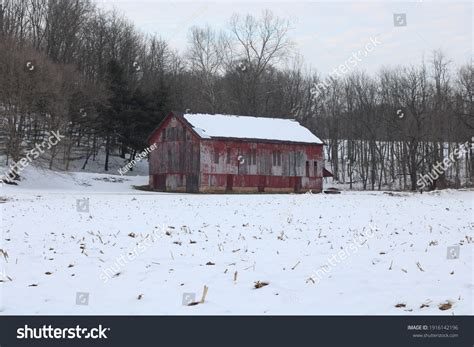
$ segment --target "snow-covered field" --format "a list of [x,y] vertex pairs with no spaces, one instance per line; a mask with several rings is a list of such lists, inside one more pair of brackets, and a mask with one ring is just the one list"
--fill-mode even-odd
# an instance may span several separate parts
[[[3,268],[3,314],[316,314],[386,314],[417,315],[424,314],[447,315],[473,314],[473,191],[447,191],[421,194],[370,192],[344,192],[339,195],[202,195],[154,193],[135,190],[130,186],[147,184],[146,176],[126,177],[124,181],[113,182],[118,176],[84,173],[60,174],[29,168],[25,174],[27,178],[20,186],[4,186],[1,193],[2,231],[0,246],[8,255],[7,259],[0,251],[0,264]],[[185,306],[182,298],[200,300],[204,285],[209,288],[204,304]],[[458,245],[458,259],[448,259],[447,247]],[[89,198],[89,212],[81,199],[78,212],[77,199]],[[261,288],[254,288],[257,281],[269,283]],[[337,252],[346,249],[344,260]]]

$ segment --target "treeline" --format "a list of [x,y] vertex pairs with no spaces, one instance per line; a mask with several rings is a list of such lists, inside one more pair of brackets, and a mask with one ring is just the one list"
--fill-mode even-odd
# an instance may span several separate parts
[[[376,77],[370,77],[363,73],[354,73],[341,80],[332,80],[329,88],[323,90],[315,107],[316,115],[313,125],[323,131],[323,137],[328,140],[329,156],[333,171],[338,178],[344,177],[345,173],[350,177],[348,182],[361,181],[364,189],[380,189],[382,185],[398,182],[398,188],[415,190],[420,175],[431,171],[434,165],[444,160],[452,152],[467,142],[471,144],[474,123],[473,114],[473,65],[465,65],[452,72],[448,61],[441,52],[433,52],[432,60],[425,65],[387,70],[381,70]],[[472,183],[474,168],[472,147],[468,144],[465,156],[457,158],[454,164],[454,175],[447,176],[443,174],[429,188],[456,187]]]
[[[417,177],[446,156],[446,144],[453,146],[471,140],[473,124],[472,99],[473,65],[455,66],[440,52],[434,52],[430,60],[417,66],[383,69],[375,77],[359,71],[325,81],[326,88],[314,93],[314,86],[324,81],[320,75],[307,69],[291,38],[291,24],[267,11],[258,16],[232,16],[226,29],[219,32],[209,27],[190,29],[187,51],[180,56],[162,37],[141,34],[133,24],[116,12],[104,12],[88,0],[4,0],[0,8],[0,116],[7,160],[14,162],[22,158],[22,153],[53,131],[60,130],[67,137],[50,152],[49,168],[69,169],[71,160],[83,159],[83,169],[98,152],[106,152],[105,171],[109,166],[109,155],[117,153],[123,158],[130,160],[145,147],[147,137],[170,110],[210,113],[221,113],[295,118],[326,140],[332,169],[337,179],[346,181],[347,162],[356,163],[351,169],[350,182],[363,181],[363,188],[376,189],[395,179],[403,183],[401,188],[415,189]],[[460,171],[468,184],[473,172],[472,156],[470,152],[467,169]],[[389,153],[390,165],[382,143],[397,144],[397,150]],[[442,176],[443,185],[449,185],[451,177]],[[461,185],[463,180],[454,180],[454,184]]]
[[6,152],[13,162],[19,159],[25,147],[32,145],[51,131],[60,129],[68,137],[51,152],[50,167],[55,163],[63,165],[66,170],[75,154],[85,157],[85,162],[103,148],[106,154],[105,167],[107,171],[109,155],[119,147],[122,156],[140,150],[148,134],[168,110],[182,103],[179,96],[180,84],[180,75],[184,69],[181,59],[168,47],[167,43],[156,37],[146,37],[136,31],[133,25],[116,13],[104,13],[88,0],[4,0],[0,6],[0,111],[5,120],[3,124],[7,139]]

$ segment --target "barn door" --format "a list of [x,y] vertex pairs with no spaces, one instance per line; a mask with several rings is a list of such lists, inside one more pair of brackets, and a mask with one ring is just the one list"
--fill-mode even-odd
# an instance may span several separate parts
[[233,187],[233,176],[232,174],[228,174],[226,177],[226,191],[232,191]]
[[294,190],[295,192],[299,192],[301,190],[302,184],[302,178],[297,176],[296,178],[295,176],[294,186]]
[[265,187],[266,183],[266,177],[264,175],[260,175],[259,177],[258,190],[260,192],[264,192]]
[[160,190],[161,191],[165,191],[166,189],[166,174],[157,174],[153,176],[154,178],[154,189]]
[[190,174],[186,176],[186,192],[191,193],[195,193],[199,191],[199,184],[198,175],[196,174]]

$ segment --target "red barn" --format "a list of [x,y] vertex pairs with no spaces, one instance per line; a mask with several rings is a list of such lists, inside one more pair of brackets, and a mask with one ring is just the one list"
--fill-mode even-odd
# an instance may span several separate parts
[[156,144],[156,148],[150,154],[149,179],[151,188],[161,191],[184,192],[299,192],[307,191],[320,192],[322,188],[322,177],[331,174],[324,169],[323,142],[295,120],[229,115],[186,114],[171,111],[149,137],[149,145]]

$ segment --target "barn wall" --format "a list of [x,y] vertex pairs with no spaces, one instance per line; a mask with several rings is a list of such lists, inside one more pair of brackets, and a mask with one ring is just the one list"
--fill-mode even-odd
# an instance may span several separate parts
[[157,147],[150,155],[149,169],[150,185],[153,189],[165,191],[179,191],[198,192],[199,186],[200,150],[199,139],[180,121],[175,116],[171,116],[166,120],[150,139],[149,143],[157,143]]
[[[237,141],[233,140],[202,140],[200,150],[201,163],[200,191],[207,192],[216,192],[230,190],[238,192],[255,191],[278,192],[305,191],[309,190],[322,191],[322,180],[323,156],[322,145],[312,145],[298,144]],[[280,152],[280,159],[276,158],[276,165],[274,165],[274,152]],[[309,163],[307,178],[306,165],[307,160]],[[315,172],[314,167],[315,160],[318,164]]]

